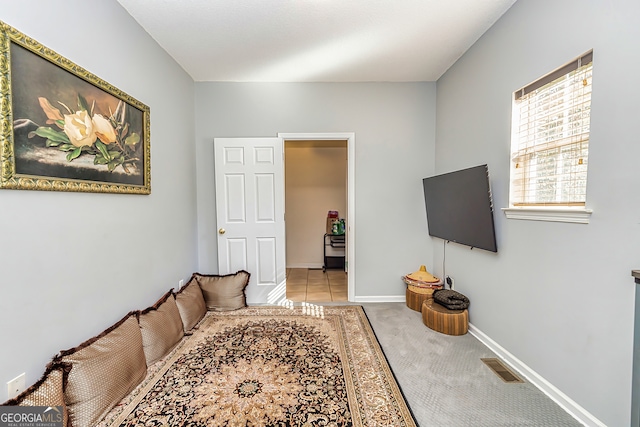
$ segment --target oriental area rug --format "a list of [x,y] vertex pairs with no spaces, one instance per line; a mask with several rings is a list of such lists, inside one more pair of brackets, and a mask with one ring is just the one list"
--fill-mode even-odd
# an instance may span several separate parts
[[218,426],[286,427],[307,426],[362,427],[366,426],[415,427],[415,422],[361,306],[309,306],[298,307],[250,307],[231,312],[208,312],[191,336],[185,337],[170,354],[150,367],[146,379],[101,422],[100,426]]

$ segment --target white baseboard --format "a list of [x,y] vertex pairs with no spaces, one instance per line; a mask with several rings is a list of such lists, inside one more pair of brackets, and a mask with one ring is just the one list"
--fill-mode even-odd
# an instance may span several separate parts
[[355,296],[354,302],[367,303],[393,302],[406,302],[406,295],[401,295],[399,296]]
[[568,413],[581,423],[588,427],[605,427],[607,426],[537,373],[481,331],[473,325],[469,323],[469,332],[507,363],[511,367],[526,378],[530,382],[553,400]]

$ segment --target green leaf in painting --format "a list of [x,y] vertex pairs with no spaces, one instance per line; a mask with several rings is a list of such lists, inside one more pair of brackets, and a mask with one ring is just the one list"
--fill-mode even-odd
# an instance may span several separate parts
[[108,169],[110,172],[114,170],[118,165],[119,163],[116,161],[112,161],[108,163]]
[[125,123],[126,121],[126,107],[124,102],[123,101],[119,101],[118,106],[117,104],[116,110],[114,115],[116,119],[119,123]]
[[85,98],[80,94],[78,94],[78,107],[81,111],[82,110],[89,112],[88,104]]
[[130,136],[125,139],[125,144],[128,145],[133,145],[137,144],[140,140],[140,135],[137,133],[132,133]]
[[104,165],[109,163],[109,160],[104,158],[102,155],[98,154],[97,154],[94,159],[94,164],[99,165]]
[[106,146],[105,144],[98,140],[97,140],[95,144],[97,149],[99,150],[103,157],[109,160],[111,160],[111,156],[110,156]]
[[99,150],[98,150],[93,146],[83,146],[82,148],[83,152],[88,154],[93,155],[99,154]]
[[105,165],[109,163],[109,160],[105,159],[102,155],[98,154],[94,157],[94,164],[99,165]]
[[58,141],[53,141],[49,139],[47,139],[46,144],[45,142],[46,147],[56,147],[63,143],[60,142]]
[[70,140],[64,132],[60,132],[48,127],[39,127],[33,132],[37,135],[55,142],[70,143]]
[[81,156],[80,155],[82,151],[80,147],[79,147],[74,150],[68,153],[66,157],[67,159],[67,161],[71,161],[79,156]]

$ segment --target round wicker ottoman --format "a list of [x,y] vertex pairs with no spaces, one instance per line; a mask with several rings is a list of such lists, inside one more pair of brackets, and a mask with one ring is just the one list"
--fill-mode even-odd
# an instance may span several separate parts
[[437,303],[432,299],[426,299],[423,303],[421,308],[423,323],[429,328],[438,332],[449,335],[465,335],[468,331],[468,310],[450,310],[443,306]]
[[416,311],[421,311],[423,303],[426,299],[431,299],[435,288],[420,287],[411,285],[407,285],[406,294],[406,305],[410,308]]

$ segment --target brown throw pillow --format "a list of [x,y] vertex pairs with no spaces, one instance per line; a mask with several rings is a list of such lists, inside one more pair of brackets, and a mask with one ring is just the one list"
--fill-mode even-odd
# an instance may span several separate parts
[[139,323],[142,334],[143,347],[147,365],[149,366],[156,361],[165,355],[180,341],[184,334],[182,320],[173,294],[170,290],[152,306],[139,313]]
[[250,275],[247,271],[241,270],[234,274],[224,275],[206,275],[198,273],[194,273],[192,277],[197,281],[201,288],[207,308],[214,311],[226,311],[235,310],[246,306],[246,298],[244,290],[249,283]]
[[188,283],[175,293],[176,303],[182,320],[184,332],[188,332],[190,330],[205,316],[207,309],[201,289],[196,280],[192,278]]
[[75,427],[93,427],[119,402],[137,386],[146,377],[146,366],[141,333],[137,318],[137,312],[130,312],[121,320],[100,334],[71,349],[60,352],[54,359],[53,363],[67,363],[72,365],[64,393],[71,425]]
[[[71,365],[59,363],[58,364],[50,363],[46,368],[44,373],[41,379],[14,398],[2,404],[2,406],[41,406],[54,408],[52,415],[52,420],[55,421],[62,419],[64,427],[68,425],[68,413],[64,398],[64,389],[69,373],[71,369]],[[62,413],[58,414],[58,407],[62,407]]]

